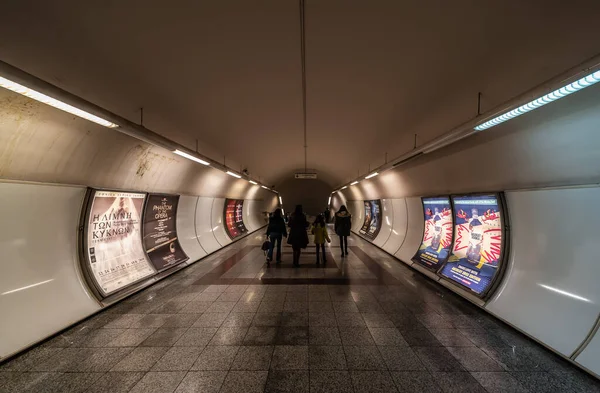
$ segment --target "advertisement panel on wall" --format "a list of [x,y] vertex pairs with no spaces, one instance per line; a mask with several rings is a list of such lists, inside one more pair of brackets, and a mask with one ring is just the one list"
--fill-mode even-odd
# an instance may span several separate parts
[[156,269],[160,271],[185,261],[188,259],[179,242],[177,237],[176,222],[177,208],[179,199],[179,195],[171,195],[149,194],[145,208],[143,230],[143,240],[144,248],[150,260]]
[[381,200],[372,200],[368,201],[364,201],[365,213],[365,217],[363,226],[359,232],[363,235],[371,239],[375,239],[377,236],[381,228],[382,213],[381,204]]
[[439,273],[478,294],[483,294],[492,283],[501,263],[503,242],[502,209],[498,194],[480,195],[452,197],[455,218],[454,231],[454,242],[450,256],[447,262]]
[[84,243],[87,266],[89,272],[103,296],[111,294],[131,284],[155,274],[155,270],[148,261],[142,245],[142,235],[141,220],[145,197],[145,193],[138,193],[92,190],[91,201],[88,206],[87,219],[85,230]]
[[449,257],[452,244],[453,223],[451,206],[449,197],[438,197],[434,198],[422,198],[424,214],[424,232],[421,245],[412,260],[432,270],[437,270]]
[[224,219],[226,231],[228,235],[232,240],[240,236],[244,235],[247,231],[243,221],[243,206],[244,200],[236,200],[226,199],[225,203],[224,214]]

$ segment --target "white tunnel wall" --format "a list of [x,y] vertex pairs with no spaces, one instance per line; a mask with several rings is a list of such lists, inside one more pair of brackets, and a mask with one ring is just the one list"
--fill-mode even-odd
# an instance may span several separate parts
[[381,248],[386,243],[390,236],[393,224],[394,215],[392,203],[392,199],[381,199],[382,215],[382,221],[380,230],[376,238],[374,239],[373,244],[374,244]]
[[177,226],[177,235],[182,248],[189,258],[188,263],[192,263],[207,255],[206,251],[202,248],[196,229],[196,210],[198,202],[198,197],[181,195],[179,199],[176,222]]
[[393,219],[393,225],[390,236],[386,242],[382,247],[384,250],[393,255],[400,249],[405,240],[408,227],[408,216],[406,202],[406,198],[401,198],[399,199],[391,199],[393,207],[394,218]]
[[600,312],[600,265],[597,251],[599,239],[598,226],[600,219],[600,210],[595,208],[600,200],[600,187],[508,192],[506,196],[511,222],[511,250],[509,260],[509,267],[502,284],[491,301],[485,306],[488,310],[540,340],[564,355],[569,357],[587,337]]
[[217,241],[221,246],[226,246],[232,242],[227,234],[225,229],[225,225],[223,221],[224,208],[225,204],[225,199],[221,198],[214,198],[212,206],[212,210],[211,219],[212,230]]
[[0,216],[4,225],[0,225],[0,247],[3,251],[0,262],[0,360],[100,310],[101,306],[88,292],[79,271],[77,237],[79,218],[86,189],[82,187],[74,187],[9,183],[0,182]]
[[381,247],[409,265],[420,244],[424,225],[421,197],[482,192],[505,191],[510,228],[508,234],[510,252],[505,256],[507,266],[504,277],[486,303],[479,302],[453,285],[446,285],[543,344],[600,376],[600,331],[596,325],[600,315],[600,265],[596,251],[598,240],[596,224],[600,219],[597,207],[600,196],[600,165],[600,137],[597,131],[600,120],[600,86],[595,86],[567,98],[473,136],[453,145],[420,157],[335,194],[335,201],[351,200],[354,206],[364,200],[393,199],[394,216],[392,233]]
[[201,245],[208,254],[212,253],[222,247],[214,235],[212,220],[214,198],[200,197],[198,199],[198,204],[196,210],[196,232]]
[[260,201],[248,200],[244,202],[243,210],[244,222],[249,232],[250,231],[254,231],[265,225],[264,219],[260,220],[263,216],[260,204]]

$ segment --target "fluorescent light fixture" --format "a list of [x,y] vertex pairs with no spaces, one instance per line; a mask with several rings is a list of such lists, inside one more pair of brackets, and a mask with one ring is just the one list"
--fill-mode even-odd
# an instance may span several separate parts
[[48,283],[54,280],[55,279],[51,279],[49,280],[48,280],[33,284],[19,288],[5,292],[1,294],[0,295],[6,295],[24,290],[31,288]]
[[279,200],[280,204],[283,204],[281,196],[279,196]]
[[478,131],[485,130],[538,108],[576,92],[590,86],[600,82],[600,71],[597,71],[591,74],[532,101],[481,124],[473,128]]
[[260,186],[263,188],[269,190],[268,187],[267,187],[263,185]]
[[551,291],[570,297],[579,300],[589,303],[593,303],[592,302],[591,300],[574,294],[546,285],[542,284],[537,284],[540,286]]
[[203,160],[185,152],[181,151],[176,149],[176,150],[172,151],[176,154],[186,158],[204,165],[210,165],[209,163]]
[[340,190],[343,190],[349,187],[347,186],[342,187]]
[[331,196],[330,196],[328,201],[328,205],[332,204],[331,203]]
[[65,103],[58,100],[16,83],[2,77],[0,77],[0,86],[17,93],[51,106],[103,126],[110,128],[116,128],[120,126],[118,125]]
[[241,179],[241,176],[233,172],[229,171],[225,172],[229,175],[239,179],[240,177]]
[[379,175],[379,173],[377,172],[375,172],[365,177],[365,179],[369,179]]
[[250,183],[256,185],[258,185],[258,183],[252,180],[249,180]]
[[358,184],[359,182],[360,181],[355,181],[350,184],[351,186],[354,185]]

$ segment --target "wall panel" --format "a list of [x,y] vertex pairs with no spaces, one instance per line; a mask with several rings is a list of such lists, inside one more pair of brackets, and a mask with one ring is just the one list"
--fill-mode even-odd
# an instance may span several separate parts
[[420,245],[422,240],[424,227],[423,212],[421,198],[417,197],[406,198],[407,212],[407,233],[404,242],[400,248],[394,255],[406,263],[412,264],[411,260]]
[[407,233],[408,215],[405,197],[398,199],[391,199],[393,211],[393,227],[389,237],[385,244],[381,247],[390,254],[395,254],[403,244]]
[[591,341],[584,350],[575,360],[576,362],[580,364],[584,367],[593,372],[598,376],[600,376],[600,332],[596,331],[595,335]]
[[231,243],[232,241],[226,233],[224,219],[223,221],[224,213],[225,199],[221,198],[214,198],[212,206],[211,221],[211,225],[213,233],[217,241],[221,246],[225,246]]
[[600,276],[600,264],[597,257],[598,239],[597,224],[600,220],[600,211],[596,208],[600,199],[600,188],[571,188],[549,190],[506,192],[511,222],[512,240],[508,271],[501,286],[486,307],[490,311],[545,343],[565,356],[570,356],[581,343],[592,328],[600,311],[600,286],[597,281]]
[[393,227],[393,222],[394,216],[392,200],[390,199],[381,199],[382,215],[381,228],[377,236],[373,241],[373,245],[374,244],[381,248],[385,244],[389,238]]
[[207,254],[200,244],[196,230],[196,226],[195,222],[196,218],[196,209],[198,202],[198,197],[181,195],[179,201],[177,215],[177,233],[179,241],[184,251],[187,255],[189,257],[188,264],[195,262]]
[[195,221],[196,229],[196,233],[203,249],[209,254],[221,248],[221,246],[215,237],[213,232],[212,219],[213,198],[199,197],[198,200],[198,204],[196,210],[196,217]]
[[84,187],[74,187],[9,183],[0,183],[0,216],[4,225],[0,225],[0,248],[2,252],[0,265],[0,360],[30,345],[99,310],[100,306],[87,291],[79,271],[77,251],[77,229],[85,191]]

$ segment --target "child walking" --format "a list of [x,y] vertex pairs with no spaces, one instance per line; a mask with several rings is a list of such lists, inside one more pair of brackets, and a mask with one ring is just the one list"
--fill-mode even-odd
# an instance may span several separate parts
[[314,242],[316,246],[316,256],[317,260],[315,264],[320,265],[320,249],[322,252],[322,260],[324,265],[327,261],[326,259],[325,248],[325,240],[329,243],[332,241],[329,237],[323,215],[318,215],[313,225],[312,232],[314,236]]

